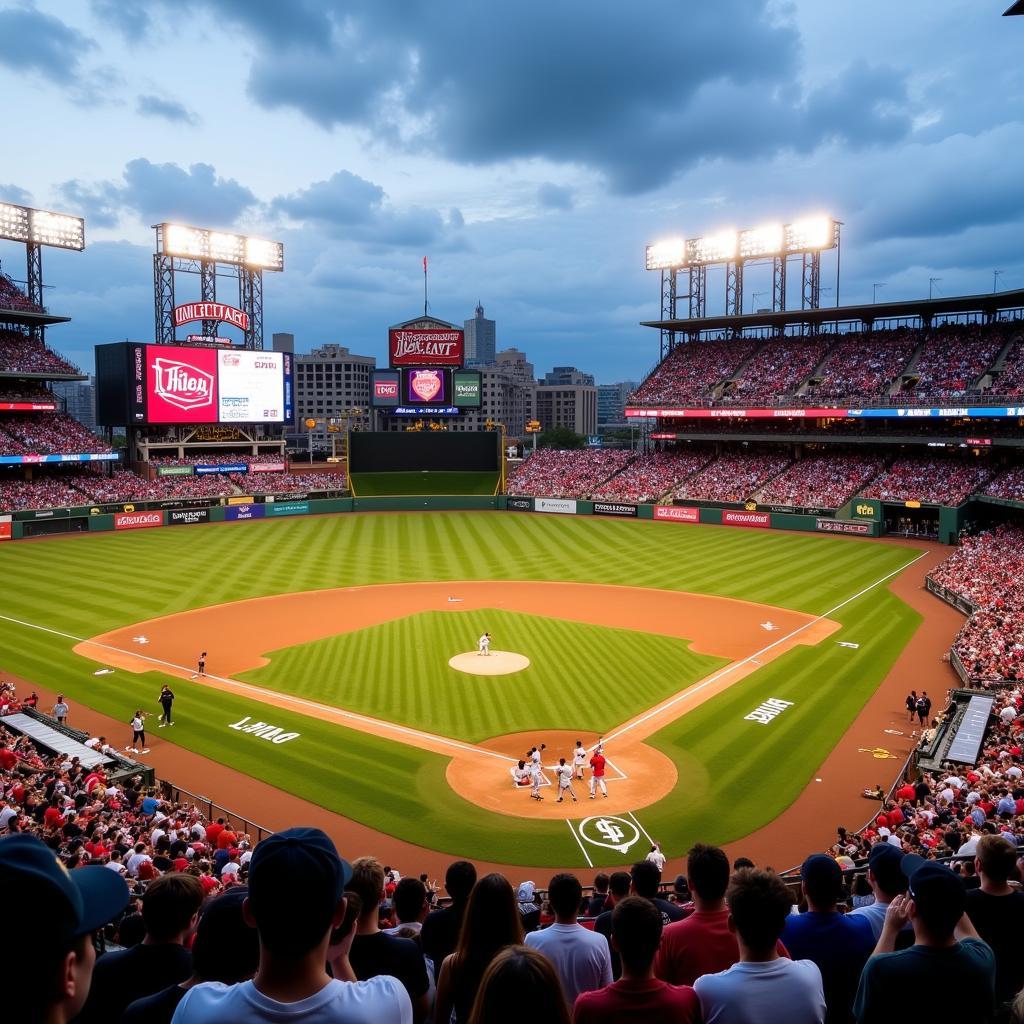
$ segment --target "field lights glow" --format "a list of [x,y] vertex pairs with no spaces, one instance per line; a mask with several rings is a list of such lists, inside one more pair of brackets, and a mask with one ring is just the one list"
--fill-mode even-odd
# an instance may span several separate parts
[[84,250],[84,219],[71,215],[35,209],[7,203],[0,203],[0,238],[21,242],[74,250]]
[[688,248],[689,262],[697,264],[721,262],[733,260],[737,256],[738,240],[738,233],[734,230],[729,230],[702,237],[688,242]]
[[682,238],[669,239],[647,246],[646,251],[646,270],[658,270],[683,265],[686,261],[686,244]]
[[757,228],[745,230],[740,233],[739,246],[739,254],[741,258],[752,258],[778,254],[782,251],[785,229],[781,223],[765,225]]
[[162,252],[166,255],[197,259],[206,259],[221,263],[232,264],[273,271],[283,271],[283,243],[225,232],[214,231],[184,225],[164,223],[162,227]]

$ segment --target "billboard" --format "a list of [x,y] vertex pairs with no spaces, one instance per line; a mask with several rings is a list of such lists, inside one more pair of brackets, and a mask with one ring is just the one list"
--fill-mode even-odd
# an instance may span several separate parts
[[[764,419],[859,418],[892,418],[903,419],[1024,418],[1024,405],[1015,406],[903,407],[845,408],[808,407],[804,408],[678,407],[643,408],[627,407],[624,414],[628,418],[699,418],[703,419],[730,418]],[[675,437],[667,434],[662,437]]]
[[452,373],[452,403],[458,408],[480,408],[482,401],[482,382],[481,374],[476,371],[457,370]]
[[115,530],[141,529],[163,526],[163,513],[159,511],[149,511],[147,512],[131,512],[115,513],[113,519]]
[[193,321],[208,320],[228,323],[244,331],[249,329],[249,315],[242,310],[228,305],[216,302],[199,302],[183,304],[174,308],[173,313],[174,325],[178,327]]
[[266,507],[262,504],[240,504],[225,508],[225,521],[241,521],[259,518],[264,518],[266,513]]
[[595,501],[593,505],[593,514],[596,515],[629,517],[637,517],[638,513],[637,506],[633,504],[614,502],[607,502]]
[[576,514],[577,510],[577,500],[557,499],[538,497],[534,499],[534,510],[538,512],[543,512],[561,514]]
[[420,366],[427,365],[457,367],[463,365],[464,339],[464,330],[455,327],[431,326],[430,327],[390,328],[389,333],[389,358],[391,367]]
[[728,525],[761,528],[769,528],[771,524],[770,513],[732,510],[722,510],[722,525]]
[[695,507],[656,505],[653,514],[654,520],[695,523],[699,523],[699,509]]
[[447,397],[447,376],[443,370],[434,368],[410,369],[403,372],[404,381],[403,396],[406,405],[445,405]]
[[371,406],[376,407],[392,408],[400,405],[400,393],[401,383],[399,371],[391,370],[376,370],[371,373],[370,390]]

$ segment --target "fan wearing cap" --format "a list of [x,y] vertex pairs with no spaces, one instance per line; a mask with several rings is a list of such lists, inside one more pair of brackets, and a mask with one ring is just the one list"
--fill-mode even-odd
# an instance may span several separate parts
[[125,882],[115,873],[100,867],[82,867],[69,872],[39,839],[26,833],[0,837],[0,890],[3,894],[5,919],[16,929],[20,951],[13,982],[5,987],[3,998],[3,1019],[26,1024],[61,1024],[74,1018],[88,997],[95,957],[91,933],[113,920],[128,903],[129,891]]
[[[904,855],[902,851],[886,841],[882,841],[872,846],[869,853],[867,879],[875,898],[874,903],[851,910],[850,916],[867,920],[872,930],[873,939],[877,942],[882,930],[888,908],[892,900],[906,891],[907,881],[900,867]],[[905,944],[909,944],[911,930],[909,924],[903,925]]]
[[[331,947],[332,932],[344,922],[346,908],[345,887],[353,872],[349,864],[340,858],[331,839],[317,828],[294,828],[269,836],[256,847],[249,868],[249,893],[242,906],[246,922],[257,931],[259,942],[259,966],[254,979],[230,986],[217,982],[199,984],[187,991],[173,1017],[174,1024],[224,1024],[231,1021],[276,1022],[285,1019],[296,1024],[326,1024],[343,1020],[349,1024],[412,1024],[412,1003],[399,980],[383,975],[358,983],[348,958],[356,923]],[[329,960],[334,979],[325,969]]]
[[[995,957],[989,946],[981,940],[965,911],[966,893],[958,877],[944,865],[910,854],[903,857],[900,867],[908,882],[908,892],[891,900],[879,941],[861,976],[853,1010],[858,1024],[908,1019],[984,1022],[991,1020],[994,1009]],[[898,932],[908,920],[913,928],[916,943],[909,948],[893,952]]]

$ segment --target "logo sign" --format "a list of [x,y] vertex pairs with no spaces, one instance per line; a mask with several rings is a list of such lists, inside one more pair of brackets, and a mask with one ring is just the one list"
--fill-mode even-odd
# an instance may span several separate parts
[[310,507],[308,501],[286,501],[271,504],[266,506],[268,514],[273,517],[278,516],[303,515],[309,513]]
[[578,827],[579,834],[585,840],[593,845],[609,848],[623,854],[627,853],[630,847],[640,840],[640,832],[636,825],[630,821],[621,817],[600,815],[588,817],[582,820]]
[[190,525],[209,521],[209,509],[205,508],[194,509],[174,510],[168,512],[168,525]]
[[863,522],[816,518],[816,530],[824,532],[865,535],[871,534],[871,525]]
[[453,403],[460,408],[480,408],[482,391],[480,373],[473,371],[455,371],[453,375]]
[[409,402],[421,401],[428,404],[439,394],[443,395],[443,377],[437,370],[415,370],[410,372],[409,381]]
[[577,504],[576,500],[557,499],[545,498],[534,498],[534,511],[562,514],[576,514],[577,510]]
[[114,513],[114,530],[140,529],[163,526],[163,513],[159,511],[136,512]]
[[533,499],[526,497],[508,497],[506,503],[507,510],[516,511],[533,511]]
[[254,473],[277,472],[284,472],[286,468],[285,462],[273,462],[271,463],[253,463],[248,467],[250,471]]
[[462,329],[433,327],[418,329],[393,329],[389,331],[389,353],[391,366],[437,365],[442,366],[461,366],[463,362],[464,334]]
[[293,732],[288,732],[283,729],[261,721],[252,721],[251,716],[245,716],[237,722],[228,725],[229,728],[277,744],[284,743],[299,737],[301,733]]
[[234,307],[220,303],[212,302],[187,303],[176,307],[173,312],[175,326],[178,327],[190,322],[202,320],[210,320],[228,323],[244,331],[249,329],[249,317],[247,313]]
[[744,720],[750,720],[766,726],[787,708],[793,706],[793,702],[774,698],[769,698],[750,713],[744,716]]
[[595,502],[593,506],[593,514],[598,515],[612,516],[633,517],[637,516],[637,506],[630,504],[607,502]]
[[861,500],[854,505],[853,512],[857,517],[870,518],[875,519],[879,518],[880,509],[878,502]]
[[266,507],[262,504],[244,504],[225,508],[225,519],[228,521],[239,521],[250,520],[264,517],[266,513]]
[[232,474],[238,474],[247,473],[249,469],[248,463],[241,463],[219,464],[212,464],[208,465],[198,464],[195,465],[195,471],[196,475]]
[[654,520],[699,523],[699,509],[691,507],[657,505],[654,509]]
[[400,401],[400,377],[398,371],[372,371],[371,376],[371,404],[378,407],[393,407],[398,405]]
[[170,359],[157,358],[154,362],[154,392],[169,404],[179,409],[190,410],[213,405],[213,375],[200,370],[184,362]]
[[216,350],[152,345],[145,346],[146,376],[146,421],[154,423],[188,423],[215,422],[217,418],[217,373]]
[[192,475],[195,468],[191,465],[184,465],[178,466],[172,465],[170,466],[159,466],[157,469],[157,476],[179,476]]
[[722,510],[722,525],[729,525],[760,528],[770,528],[770,515],[766,513],[747,511]]

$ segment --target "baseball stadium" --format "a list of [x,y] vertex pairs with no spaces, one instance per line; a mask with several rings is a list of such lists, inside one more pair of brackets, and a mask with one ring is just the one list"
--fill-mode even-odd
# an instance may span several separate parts
[[[1024,288],[906,300],[839,304],[842,222],[825,214],[794,210],[786,223],[655,240],[639,253],[652,284],[650,313],[636,334],[649,370],[624,404],[629,437],[561,449],[545,441],[550,424],[528,403],[514,420],[484,419],[490,389],[488,368],[468,358],[464,328],[423,309],[397,309],[380,331],[387,363],[367,372],[368,408],[335,419],[301,417],[297,398],[314,383],[293,353],[264,344],[264,275],[286,273],[284,242],[163,220],[148,258],[131,270],[146,287],[153,276],[153,340],[95,344],[96,430],[76,421],[58,389],[90,377],[61,354],[61,326],[77,311],[45,291],[41,253],[84,250],[86,221],[73,212],[0,203],[0,238],[25,260],[24,280],[8,258],[0,275],[0,832],[36,831],[75,873],[81,864],[119,866],[137,855],[150,864],[127,875],[143,902],[146,885],[224,850],[206,894],[245,883],[258,849],[295,825],[329,836],[347,858],[370,855],[389,867],[380,920],[392,912],[396,880],[419,875],[431,907],[446,905],[442,881],[457,861],[500,876],[562,925],[556,879],[573,876],[582,890],[584,928],[624,894],[608,896],[609,876],[631,872],[633,894],[686,910],[703,910],[698,852],[713,847],[734,876],[779,878],[805,904],[818,858],[829,862],[851,902],[857,881],[890,907],[883,863],[894,855],[950,864],[949,878],[973,875],[979,842],[1024,843]],[[314,430],[330,431],[331,455],[313,456]],[[751,280],[766,282],[767,306],[754,309]],[[657,864],[657,878],[646,893],[638,864]],[[131,840],[110,864],[115,825]],[[823,281],[835,274],[835,304],[822,304]],[[210,829],[232,838],[203,846]]]

